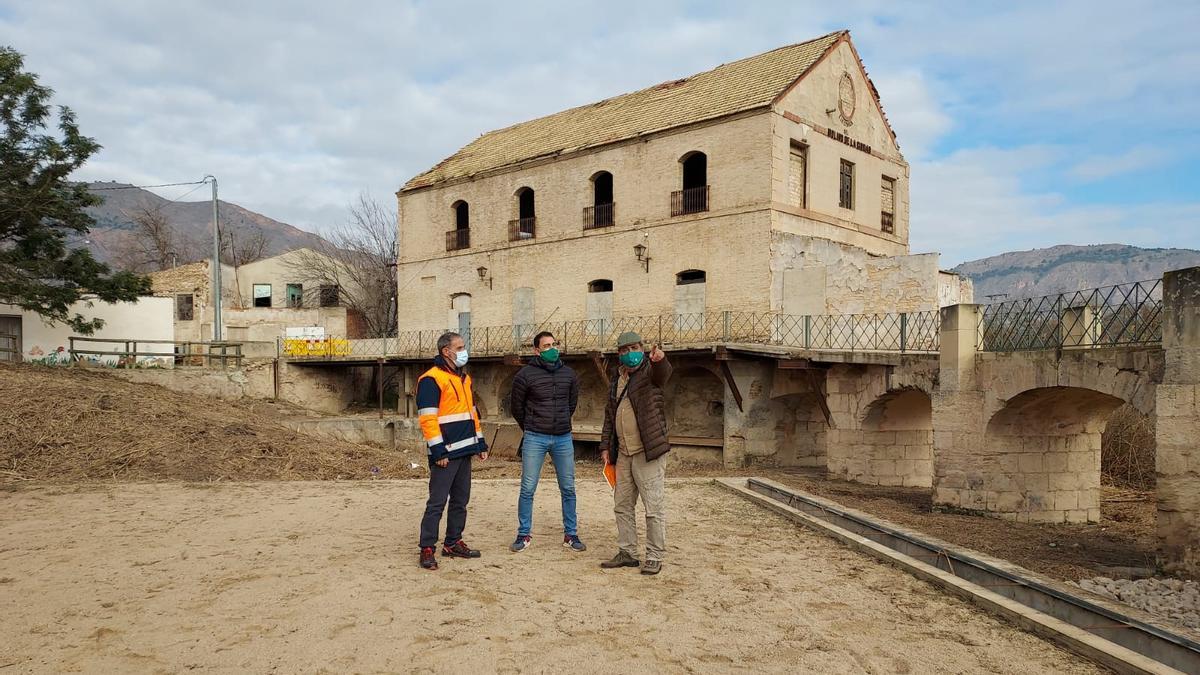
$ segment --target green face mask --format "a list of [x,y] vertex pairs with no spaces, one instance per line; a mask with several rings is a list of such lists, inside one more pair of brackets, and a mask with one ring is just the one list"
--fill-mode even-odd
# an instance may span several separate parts
[[552,347],[545,350],[540,353],[540,357],[547,363],[554,363],[558,361],[560,357],[560,351],[556,348]]
[[636,368],[642,363],[644,356],[644,352],[635,350],[626,353],[619,356],[620,362],[628,368]]

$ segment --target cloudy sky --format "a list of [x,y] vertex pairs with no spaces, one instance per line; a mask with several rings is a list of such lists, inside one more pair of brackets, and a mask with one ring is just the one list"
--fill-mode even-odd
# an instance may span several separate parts
[[[1200,2],[1084,2],[1054,3],[732,2],[357,2],[351,10],[337,2],[210,1],[189,3],[0,0],[0,41],[26,54],[26,66],[78,114],[82,129],[105,146],[77,177],[154,184],[218,175],[223,198],[314,232],[343,219],[347,204],[362,190],[386,200],[403,183],[484,131],[711,68],[715,65],[848,27],[912,165],[912,251],[943,251],[945,265],[1010,250],[1050,245],[1119,242],[1144,246],[1200,248],[1200,40]],[[187,189],[159,190],[170,199]]]

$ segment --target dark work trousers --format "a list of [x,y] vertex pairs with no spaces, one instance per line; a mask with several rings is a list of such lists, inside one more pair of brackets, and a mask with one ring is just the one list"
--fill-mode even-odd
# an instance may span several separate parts
[[449,512],[447,518],[446,536],[444,542],[448,545],[452,545],[462,538],[462,534],[465,526],[471,487],[472,455],[451,460],[445,468],[432,464],[429,486],[429,497],[421,524],[420,537],[420,548],[436,546],[443,511],[449,498]]

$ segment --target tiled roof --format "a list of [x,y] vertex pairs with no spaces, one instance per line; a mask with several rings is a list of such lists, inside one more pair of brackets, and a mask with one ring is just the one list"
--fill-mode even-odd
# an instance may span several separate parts
[[737,113],[769,105],[823,56],[846,32],[839,31],[802,43],[784,47],[717,67],[709,71],[550,115],[484,134],[429,170],[411,179],[402,189],[411,190],[537,158],[605,144]]

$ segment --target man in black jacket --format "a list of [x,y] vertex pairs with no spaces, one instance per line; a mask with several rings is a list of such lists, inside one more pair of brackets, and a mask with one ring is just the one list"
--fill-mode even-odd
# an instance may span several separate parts
[[579,384],[576,373],[561,360],[557,342],[550,332],[541,332],[533,339],[534,357],[515,375],[511,393],[511,410],[516,421],[524,434],[520,451],[522,462],[522,478],[518,503],[518,534],[510,549],[517,553],[530,546],[534,495],[546,455],[550,454],[555,469],[561,496],[564,533],[563,546],[575,551],[584,551],[586,547],[577,535],[576,494],[574,479],[574,450],[571,421],[578,402]]

